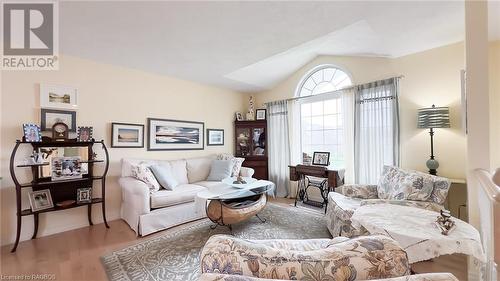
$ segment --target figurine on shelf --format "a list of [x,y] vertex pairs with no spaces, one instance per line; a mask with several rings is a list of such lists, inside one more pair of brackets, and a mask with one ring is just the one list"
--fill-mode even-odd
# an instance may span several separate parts
[[42,164],[44,159],[43,154],[44,153],[40,152],[33,151],[30,157],[30,162],[33,164]]
[[93,152],[91,156],[90,160],[97,160],[97,153]]
[[456,227],[455,223],[451,220],[451,215],[449,210],[441,210],[440,212],[440,216],[437,217],[436,226],[441,230],[441,234],[446,235],[447,235]]
[[246,184],[246,182],[240,174],[236,179],[237,180],[232,183],[234,184]]
[[253,96],[250,96],[249,101],[249,106],[248,111],[246,115],[246,120],[251,120],[249,121],[255,120],[255,108]]

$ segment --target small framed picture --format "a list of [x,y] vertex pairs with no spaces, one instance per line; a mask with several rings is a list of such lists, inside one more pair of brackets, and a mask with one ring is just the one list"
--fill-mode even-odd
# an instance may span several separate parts
[[207,145],[210,146],[220,146],[224,145],[224,130],[222,129],[207,129]]
[[25,124],[23,124],[24,140],[27,142],[41,142],[42,140],[41,134],[41,130],[39,126],[35,124],[29,123]]
[[313,157],[312,164],[314,165],[329,166],[329,162],[330,152],[315,152],[313,153]]
[[144,148],[144,125],[140,124],[118,123],[112,123],[112,130],[111,134],[112,138],[111,143],[111,147],[116,148]]
[[92,188],[78,188],[77,191],[77,202],[78,204],[87,203],[91,203],[92,201]]
[[74,111],[55,110],[49,109],[41,109],[41,131],[47,131],[51,130],[54,124],[59,123],[65,123],[68,127],[69,131],[76,132],[76,112]]
[[69,179],[82,178],[82,174],[81,167],[80,157],[76,156],[71,157],[53,157],[51,160],[51,180],[53,181],[64,180]]
[[65,109],[75,110],[78,107],[77,100],[77,89],[71,86],[50,84],[40,84],[40,108]]
[[243,121],[243,116],[241,112],[236,112],[235,117],[236,115],[236,120],[239,121]]
[[256,120],[266,120],[266,109],[257,109],[256,112]]
[[29,192],[29,198],[32,211],[34,212],[46,209],[52,208],[54,207],[49,188],[44,190],[34,191]]
[[80,142],[88,142],[92,141],[93,133],[93,127],[78,127],[78,135],[77,140]]

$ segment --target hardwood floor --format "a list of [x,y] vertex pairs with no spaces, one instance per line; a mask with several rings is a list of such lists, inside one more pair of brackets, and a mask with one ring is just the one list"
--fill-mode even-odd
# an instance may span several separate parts
[[[106,229],[103,224],[98,224],[91,227],[87,227],[26,241],[20,243],[16,253],[10,253],[11,245],[1,247],[0,274],[0,279],[4,280],[8,276],[13,276],[39,274],[50,274],[44,279],[40,278],[31,280],[90,280],[95,281],[108,280],[100,261],[100,257],[109,252],[137,243],[141,240],[163,235],[164,231],[139,239],[123,220],[110,221],[110,229]],[[416,264],[413,268],[417,272],[452,272],[461,280],[466,280],[466,257],[458,255],[440,257],[434,261]],[[288,206],[294,201],[289,199],[280,199],[272,201],[283,206]]]

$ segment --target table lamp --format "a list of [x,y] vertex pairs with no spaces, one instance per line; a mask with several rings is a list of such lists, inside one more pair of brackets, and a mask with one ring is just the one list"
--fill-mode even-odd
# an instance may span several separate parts
[[430,174],[435,175],[437,174],[437,168],[440,166],[434,155],[433,143],[434,129],[437,128],[450,128],[449,111],[449,107],[437,107],[433,105],[429,108],[422,108],[418,110],[418,128],[422,128],[429,129],[429,133],[431,138],[431,155],[429,160],[427,160],[426,165],[428,168]]

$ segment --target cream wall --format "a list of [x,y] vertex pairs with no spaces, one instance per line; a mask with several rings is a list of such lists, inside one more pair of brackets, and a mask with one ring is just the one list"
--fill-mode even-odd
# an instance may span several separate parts
[[489,63],[490,72],[489,70],[490,96],[490,143],[490,150],[492,154],[491,161],[491,168],[500,168],[500,41],[490,42]]
[[400,81],[401,89],[400,103],[401,125],[402,159],[402,167],[426,171],[425,163],[430,154],[430,140],[427,130],[416,129],[416,117],[418,108],[431,106],[434,102],[437,106],[450,106],[452,129],[438,129],[435,136],[435,154],[440,163],[439,174],[452,178],[465,178],[465,136],[461,133],[460,104],[461,95],[460,86],[460,70],[464,68],[464,49],[463,42],[395,59],[385,58],[374,58],[321,56],[309,63],[271,90],[262,92],[257,95],[257,105],[265,102],[293,97],[298,83],[303,76],[312,68],[321,64],[332,64],[338,66],[347,71],[352,75],[354,83],[358,84],[400,75],[406,76]]
[[[10,153],[16,140],[22,138],[22,122],[40,122],[38,83],[51,83],[76,86],[79,92],[79,108],[77,112],[77,125],[93,126],[95,139],[105,139],[106,145],[110,146],[110,138],[111,122],[125,122],[146,124],[146,118],[150,117],[197,121],[205,122],[205,128],[220,128],[225,130],[225,146],[207,147],[203,150],[189,151],[146,151],[146,148],[109,148],[111,162],[107,180],[107,220],[119,219],[121,193],[117,180],[120,174],[120,159],[126,157],[168,159],[195,157],[223,152],[233,152],[233,123],[235,111],[244,111],[247,103],[247,95],[214,87],[168,77],[115,66],[98,63],[73,57],[63,56],[60,63],[60,70],[35,72],[25,71],[2,71],[1,103],[1,170],[0,174],[3,178],[0,191],[1,197],[1,244],[13,243],[15,236],[15,191],[8,169]],[[86,208],[75,208],[69,210],[40,215],[40,223],[39,236],[81,227],[87,225]],[[32,216],[23,218],[22,239],[29,239],[32,234],[33,226]],[[93,218],[95,223],[102,222],[100,205],[93,208]],[[23,206],[28,209],[29,205],[26,195],[23,200]]]

